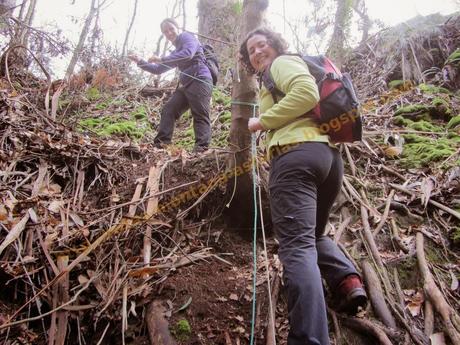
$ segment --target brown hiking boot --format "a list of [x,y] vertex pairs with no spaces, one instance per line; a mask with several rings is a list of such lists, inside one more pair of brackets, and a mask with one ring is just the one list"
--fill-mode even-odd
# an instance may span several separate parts
[[336,291],[337,295],[336,297],[337,303],[337,310],[351,315],[355,315],[359,310],[359,308],[365,309],[368,300],[367,295],[364,289],[361,279],[358,275],[354,274],[350,274],[343,279],[339,285]]

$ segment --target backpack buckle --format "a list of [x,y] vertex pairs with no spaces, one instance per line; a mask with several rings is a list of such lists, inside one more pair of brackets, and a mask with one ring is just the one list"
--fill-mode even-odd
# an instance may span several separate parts
[[325,74],[324,79],[327,79],[340,81],[342,79],[337,73],[333,72],[329,72]]

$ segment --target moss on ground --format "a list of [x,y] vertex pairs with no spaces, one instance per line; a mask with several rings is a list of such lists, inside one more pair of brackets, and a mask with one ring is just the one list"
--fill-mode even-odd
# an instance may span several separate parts
[[137,120],[147,120],[148,118],[148,112],[146,107],[144,106],[139,106],[130,113],[131,117]]
[[418,87],[422,92],[430,94],[437,94],[442,93],[447,94],[451,94],[451,93],[448,89],[441,87],[436,86],[431,84],[425,84],[423,83],[418,86]]
[[229,111],[224,111],[219,117],[219,122],[222,123],[230,123],[231,121],[231,112]]
[[191,327],[189,323],[186,319],[180,319],[171,330],[171,332],[178,341],[184,342],[187,341],[190,337],[192,333]]
[[220,104],[226,106],[230,106],[231,104],[231,97],[223,93],[223,92],[216,88],[214,88],[212,92],[212,97],[214,101],[218,104]]
[[101,98],[101,95],[99,91],[96,87],[90,87],[86,92],[86,97],[91,101],[95,101]]
[[125,119],[118,117],[114,117],[104,116],[106,117],[89,118],[79,121],[77,128],[80,131],[90,130],[92,132],[103,137],[108,137],[113,135],[120,136],[126,136],[132,139],[138,140],[145,136],[147,132],[151,131],[150,124],[146,121],[138,121],[130,119]]
[[440,126],[436,125],[431,122],[423,120],[418,121],[414,121],[410,119],[404,118],[404,117],[400,115],[393,118],[393,123],[396,125],[403,127],[409,128],[417,131],[428,132],[443,132],[446,130]]
[[451,118],[447,125],[448,130],[449,129],[453,129],[460,125],[460,115],[458,115],[456,116]]
[[401,165],[408,168],[417,168],[430,166],[434,163],[443,161],[453,155],[457,151],[458,143],[458,135],[453,138],[444,137],[436,139],[432,139],[414,134],[403,134],[405,141],[400,161]]
[[395,111],[394,116],[395,116],[407,114],[429,113],[430,108],[428,106],[420,104],[414,104],[416,105],[412,105],[404,106],[399,108]]
[[413,87],[413,82],[409,80],[403,81],[405,80],[393,80],[388,83],[388,87],[389,89],[408,90],[412,87]]

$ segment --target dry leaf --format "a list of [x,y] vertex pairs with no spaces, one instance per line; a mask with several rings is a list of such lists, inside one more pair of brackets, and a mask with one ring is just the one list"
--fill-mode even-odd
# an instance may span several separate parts
[[26,213],[20,221],[11,229],[6,237],[0,246],[0,255],[6,247],[17,239],[24,229],[29,219],[29,212],[26,212]]
[[[406,306],[413,317],[420,315],[423,303],[424,303],[424,296],[423,292],[419,291],[417,291],[417,292],[409,297],[405,298],[407,299],[405,300],[410,302]],[[404,292],[408,291],[409,290],[405,290]]]
[[61,208],[64,204],[65,203],[61,200],[55,200],[51,202],[48,207],[48,210],[54,213],[59,213]]
[[38,217],[38,216],[33,208],[30,208],[28,211],[30,218],[34,224],[37,224],[39,222]]
[[218,297],[217,300],[219,302],[226,302],[229,300],[227,298],[223,297]]
[[0,222],[3,222],[7,220],[8,218],[8,212],[3,204],[1,204],[0,207]]
[[421,200],[424,207],[426,207],[431,196],[433,190],[435,186],[435,182],[434,178],[430,177],[425,177],[427,178],[424,178],[420,186],[420,189],[422,193]]
[[238,300],[238,296],[236,294],[232,293],[233,294],[230,294],[229,298],[231,299],[229,300],[237,301]]
[[82,285],[86,284],[89,280],[85,275],[79,275],[77,278],[80,284]]
[[79,226],[82,227],[84,226],[84,222],[83,221],[76,213],[72,212],[70,212],[69,215],[73,222]]

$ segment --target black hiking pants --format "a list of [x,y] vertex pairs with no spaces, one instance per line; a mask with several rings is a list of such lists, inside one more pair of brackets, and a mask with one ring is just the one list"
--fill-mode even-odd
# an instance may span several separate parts
[[173,94],[162,110],[159,128],[157,135],[154,140],[154,143],[159,143],[170,144],[172,139],[175,122],[184,112],[190,109],[193,120],[193,125],[195,136],[195,146],[204,147],[208,147],[210,142],[211,137],[210,104],[212,89],[212,81],[206,80],[192,80],[187,86],[178,88]]
[[271,165],[269,182],[271,214],[279,244],[279,256],[284,268],[284,278],[287,290],[290,331],[288,338],[288,345],[329,345],[328,325],[325,300],[323,294],[322,277],[332,290],[349,274],[358,274],[353,265],[330,238],[324,235],[324,232],[332,205],[341,187],[343,172],[343,164],[339,152],[324,143],[307,142],[301,144],[272,160]]

